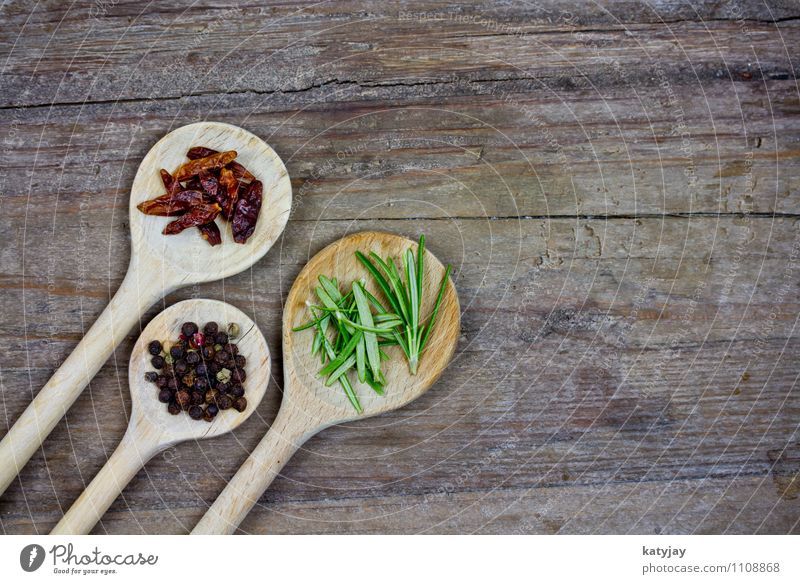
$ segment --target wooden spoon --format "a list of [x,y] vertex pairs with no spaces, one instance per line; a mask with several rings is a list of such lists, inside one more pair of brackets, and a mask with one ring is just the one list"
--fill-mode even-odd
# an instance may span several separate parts
[[[283,334],[284,392],[280,410],[269,431],[195,528],[192,534],[222,534],[233,533],[287,461],[306,440],[321,430],[332,425],[373,416],[399,408],[420,396],[435,382],[453,356],[460,331],[460,310],[457,294],[452,281],[448,282],[435,326],[420,361],[417,375],[412,375],[399,347],[388,347],[392,359],[383,365],[387,383],[384,396],[377,395],[369,387],[357,382],[353,384],[364,412],[358,415],[339,386],[326,387],[317,374],[321,366],[318,355],[311,355],[312,331],[293,332],[292,328],[310,319],[306,302],[312,299],[319,274],[337,278],[343,290],[349,290],[352,280],[364,278],[370,291],[378,295],[370,276],[353,255],[357,249],[365,253],[373,250],[382,257],[389,255],[397,258],[410,247],[416,251],[417,244],[400,236],[377,232],[362,232],[340,239],[320,252],[306,265],[293,284],[284,309]],[[430,251],[426,250],[422,314],[427,315],[434,303],[445,269]]]
[[[247,269],[266,253],[282,232],[289,215],[291,203],[291,185],[286,169],[277,154],[258,137],[236,126],[214,122],[201,122],[176,129],[165,136],[151,148],[140,165],[133,183],[130,201],[131,257],[127,274],[112,300],[70,355],[50,379],[0,443],[0,495],[4,491],[124,337],[153,303],[177,288],[227,277]],[[197,229],[189,229],[178,235],[163,236],[161,232],[170,218],[147,216],[136,209],[136,204],[164,193],[159,171],[162,167],[172,171],[185,161],[187,149],[196,145],[222,150],[237,150],[237,160],[247,167],[264,184],[264,200],[255,232],[243,246],[233,242],[228,225],[221,225],[223,244],[213,247],[201,238]]]
[[[224,302],[203,299],[179,302],[163,311],[150,322],[140,336],[131,355],[129,373],[132,407],[128,428],[121,442],[106,464],[53,530],[51,534],[88,534],[126,485],[146,462],[156,454],[181,441],[211,438],[230,431],[246,420],[259,404],[267,388],[270,376],[270,354],[265,339],[254,322],[238,309]],[[150,341],[177,339],[182,323],[188,321],[196,322],[201,328],[206,322],[215,321],[221,324],[237,323],[242,332],[235,341],[241,354],[247,358],[245,369],[247,376],[245,382],[247,407],[241,414],[233,408],[219,412],[212,422],[191,419],[185,411],[175,416],[168,413],[166,405],[157,400],[158,388],[144,379],[145,372],[153,370],[148,345]]]

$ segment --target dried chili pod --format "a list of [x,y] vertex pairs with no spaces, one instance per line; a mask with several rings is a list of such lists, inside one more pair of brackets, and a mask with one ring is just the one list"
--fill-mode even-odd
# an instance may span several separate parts
[[250,172],[241,164],[235,161],[231,161],[225,168],[230,169],[233,173],[236,179],[243,181],[250,182],[255,181],[255,176]]
[[228,170],[227,168],[223,168],[220,172],[220,188],[217,197],[217,201],[220,205],[222,209],[222,217],[230,221],[234,213],[235,208],[239,195],[239,184],[232,171]]
[[198,177],[203,190],[209,195],[211,201],[218,201],[218,191],[220,187],[218,179],[212,172],[204,170],[199,173]]
[[148,215],[167,216],[174,216],[181,215],[195,206],[209,203],[202,192],[193,190],[184,190],[173,194],[166,194],[151,200],[143,202],[137,205],[137,209]]
[[163,234],[167,235],[179,233],[188,228],[207,224],[212,222],[220,212],[220,206],[215,203],[213,204],[203,204],[195,206],[185,214],[174,221],[170,222],[163,230]]
[[[239,180],[247,182],[252,182],[256,177],[242,165],[234,160],[225,166],[233,172],[235,177]],[[191,148],[187,153],[187,158],[193,160],[210,156],[218,153],[218,151],[207,147],[196,146]]]
[[202,185],[198,177],[193,177],[185,182],[185,189],[192,190],[203,191]]
[[167,170],[161,168],[160,172],[161,178],[167,193],[168,194],[175,194],[182,190],[181,184],[177,181],[174,178]]
[[232,151],[221,152],[187,162],[180,166],[175,173],[175,179],[179,181],[183,181],[197,175],[203,170],[212,170],[222,168],[236,158],[238,152]]
[[217,154],[219,151],[209,148],[200,146],[196,146],[189,149],[186,155],[189,160],[194,160],[207,157],[213,154]]
[[255,230],[256,224],[260,210],[262,201],[262,183],[256,179],[250,185],[246,192],[237,201],[232,223],[232,229],[234,241],[241,244],[245,243]]
[[221,233],[218,226],[214,221],[209,223],[198,226],[202,237],[212,246],[221,244]]

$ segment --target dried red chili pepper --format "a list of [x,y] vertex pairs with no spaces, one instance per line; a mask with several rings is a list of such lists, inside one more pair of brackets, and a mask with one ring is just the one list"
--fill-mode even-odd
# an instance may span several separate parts
[[189,149],[186,155],[189,160],[195,160],[200,158],[204,158],[214,154],[218,153],[218,151],[210,148],[200,146],[196,146]]
[[181,215],[190,209],[198,205],[208,203],[206,196],[202,192],[195,190],[185,190],[172,194],[166,194],[151,200],[140,203],[136,208],[147,215],[166,216],[174,216]]
[[198,177],[193,177],[185,182],[185,189],[190,190],[195,190],[202,191],[203,189],[202,185],[200,182]]
[[222,242],[220,229],[214,221],[209,223],[198,226],[202,237],[212,246],[218,245]]
[[[210,245],[219,245],[222,240],[220,229],[214,221],[218,213],[231,222],[238,213],[239,218],[234,229],[236,241],[243,243],[253,234],[261,204],[261,182],[256,185],[255,176],[235,160],[237,153],[233,151],[222,152],[202,146],[189,148],[187,155],[189,162],[182,164],[173,175],[164,169],[159,170],[166,192],[163,196],[141,203],[137,206],[144,214],[166,216],[181,216],[168,224],[162,233],[169,234],[177,233],[195,225]],[[247,199],[239,205],[245,195]]]
[[235,159],[237,155],[237,151],[227,151],[214,154],[185,163],[176,171],[174,176],[177,181],[184,181],[194,176],[198,175],[200,171],[218,169],[223,167]]
[[168,235],[179,233],[188,228],[207,224],[212,222],[220,212],[220,206],[214,202],[213,204],[203,204],[195,206],[185,214],[174,221],[170,222],[163,230],[163,234]]
[[168,194],[175,194],[182,189],[180,182],[176,181],[172,175],[165,169],[161,169],[160,174],[165,188]]
[[203,189],[209,196],[212,201],[217,201],[219,196],[218,192],[220,188],[219,182],[216,176],[209,171],[203,171],[199,172],[198,178]]
[[232,229],[234,241],[241,244],[245,243],[255,230],[262,201],[262,183],[256,179],[250,185],[246,192],[237,201],[232,223]]
[[[255,181],[255,176],[242,165],[234,160],[224,167],[232,171],[237,179],[249,182]],[[205,147],[192,147],[187,153],[187,158],[193,160],[210,156],[218,153],[218,151]]]
[[238,180],[242,180],[247,182],[251,182],[255,180],[255,176],[247,170],[244,166],[234,160],[225,167],[230,169]]
[[221,214],[226,220],[230,220],[233,216],[239,193],[239,184],[232,171],[228,170],[227,168],[223,168],[220,173],[219,189],[217,196],[217,201],[220,205],[222,209]]

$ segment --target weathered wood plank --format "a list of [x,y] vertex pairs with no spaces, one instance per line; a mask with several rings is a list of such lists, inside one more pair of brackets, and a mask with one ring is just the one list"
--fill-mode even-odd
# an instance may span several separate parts
[[[294,186],[294,218],[300,220],[431,217],[588,216],[631,216],[688,213],[799,213],[797,181],[800,152],[798,145],[797,87],[792,81],[769,83],[769,109],[763,100],[761,87],[752,83],[733,86],[741,105],[731,109],[729,91],[721,85],[712,93],[700,87],[685,88],[678,106],[664,106],[665,93],[659,89],[640,89],[636,98],[625,88],[599,94],[590,91],[576,92],[569,106],[540,89],[525,93],[477,95],[449,100],[446,108],[438,98],[395,99],[392,109],[380,103],[336,110],[316,104],[291,116],[288,128],[286,111],[263,109],[259,96],[231,97],[224,111],[208,112],[215,105],[206,99],[166,106],[142,119],[139,104],[100,104],[81,111],[70,108],[14,112],[0,123],[0,135],[8,136],[6,148],[0,151],[7,216],[24,218],[28,202],[57,210],[56,226],[76,220],[74,215],[113,209],[124,216],[127,191],[143,154],[168,128],[202,115],[244,125],[270,142],[286,161]],[[681,136],[679,123],[691,124],[690,136]]]
[[[800,276],[785,260],[797,252],[800,224],[793,218],[694,217],[690,220],[680,218],[624,220],[560,220],[362,221],[355,229],[383,229],[413,236],[425,232],[435,253],[454,265],[456,281],[465,308],[464,327],[468,333],[479,332],[492,317],[513,324],[523,346],[540,332],[577,330],[590,341],[597,330],[609,345],[622,326],[625,344],[645,346],[657,323],[656,339],[685,332],[687,339],[717,341],[742,337],[751,339],[768,323],[771,336],[792,337],[797,297],[790,293]],[[94,269],[73,270],[75,257],[80,265],[108,255],[107,249],[125,249],[123,228],[110,240],[87,240],[84,247],[75,248],[69,242],[79,240],[79,225],[59,232],[46,248],[27,252],[24,278],[18,255],[3,268],[5,294],[0,300],[1,307],[10,314],[23,302],[30,306],[25,322],[10,319],[0,324],[0,331],[18,340],[9,350],[26,350],[18,341],[23,333],[32,344],[46,340],[55,349],[75,340],[101,310],[125,273],[125,261],[116,261],[95,273]],[[279,245],[253,271],[220,282],[175,294],[174,299],[209,293],[249,308],[276,325],[284,295],[304,262],[326,244],[354,229],[350,223],[330,221],[317,223],[292,221]],[[489,330],[481,348],[489,348],[507,333],[502,327],[496,335]],[[81,305],[75,304],[75,295],[82,295]],[[515,344],[514,338],[505,338],[504,344]],[[780,299],[774,297],[784,287]]]
[[[760,10],[761,21],[724,20],[736,16],[737,5],[720,9],[723,20],[704,20],[701,12],[664,2],[656,9],[640,6],[634,13],[650,12],[643,25],[630,23],[632,2],[613,6],[596,22],[581,3],[559,8],[554,2],[541,17],[518,13],[519,32],[492,31],[492,26],[447,17],[441,6],[432,5],[433,18],[426,17],[424,4],[413,15],[376,1],[349,15],[344,8],[305,11],[289,6],[271,13],[229,6],[189,12],[146,12],[129,4],[113,7],[87,22],[95,25],[87,42],[86,17],[91,4],[57,23],[58,45],[49,42],[54,32],[54,22],[36,23],[19,16],[18,28],[4,33],[5,45],[11,49],[3,77],[5,105],[44,105],[49,103],[161,98],[207,93],[300,91],[320,84],[414,85],[455,75],[477,79],[519,77],[545,78],[558,87],[616,83],[619,70],[636,84],[657,83],[652,71],[662,69],[691,83],[729,75],[729,71],[785,78],[794,74],[786,49],[796,31],[797,6],[788,2],[772,14]],[[761,70],[752,71],[752,53],[758,54]],[[484,9],[469,12],[495,22]],[[751,17],[755,7],[737,11]],[[789,20],[779,24],[770,21],[778,16]],[[604,13],[604,7],[596,7],[593,14]],[[147,67],[141,65],[143,54],[147,54]]]
[[[734,480],[715,479],[617,485],[598,494],[595,489],[578,485],[535,489],[504,489],[487,492],[440,492],[410,497],[383,496],[321,499],[316,501],[259,504],[242,526],[242,532],[272,534],[307,533],[312,534],[455,533],[552,534],[631,533],[652,534],[675,533],[785,534],[798,532],[791,502],[777,499],[769,480],[759,477],[742,477]],[[193,508],[180,507],[164,502],[157,509],[122,508],[110,510],[93,533],[187,533],[203,513]],[[29,518],[22,514],[7,525],[16,533],[36,533]],[[46,529],[61,517],[53,511],[40,525]],[[577,517],[578,509],[586,520]],[[704,518],[698,526],[697,517]],[[608,510],[618,511],[609,516]]]

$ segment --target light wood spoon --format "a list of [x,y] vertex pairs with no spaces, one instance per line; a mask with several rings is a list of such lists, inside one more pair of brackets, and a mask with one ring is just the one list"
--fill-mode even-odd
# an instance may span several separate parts
[[[270,353],[265,339],[253,321],[238,309],[224,302],[203,299],[179,302],[160,313],[146,327],[139,338],[131,355],[129,373],[132,407],[128,428],[121,442],[106,464],[53,530],[51,534],[88,534],[119,494],[143,465],[156,454],[181,441],[209,438],[231,431],[247,419],[260,403],[270,380]],[[206,322],[215,321],[222,325],[237,323],[242,331],[236,341],[240,354],[246,357],[245,371],[247,375],[244,385],[246,390],[247,407],[241,414],[233,408],[219,412],[212,422],[191,419],[185,411],[175,415],[168,413],[166,405],[157,400],[158,390],[154,384],[144,380],[145,372],[153,370],[147,344],[153,340],[177,340],[182,324],[187,321],[196,322],[201,328]]]
[[[286,169],[277,154],[258,137],[236,126],[214,122],[202,122],[181,127],[169,133],[152,147],[140,165],[133,183],[130,200],[131,255],[128,271],[118,291],[78,345],[45,385],[0,443],[0,495],[4,491],[125,336],[149,307],[159,299],[180,287],[221,279],[247,269],[267,252],[280,235],[288,219],[291,205],[291,185]],[[233,242],[229,226],[220,224],[224,243],[213,248],[201,237],[197,229],[189,229],[178,235],[163,236],[161,231],[171,218],[147,216],[135,208],[138,203],[162,194],[164,190],[159,173],[161,167],[172,171],[185,161],[187,149],[197,145],[221,150],[237,150],[237,160],[249,169],[263,184],[263,202],[255,232],[244,245]]]
[[[460,310],[457,294],[452,281],[448,282],[435,326],[420,361],[417,375],[411,375],[406,361],[399,347],[388,347],[391,359],[383,364],[386,381],[384,397],[377,395],[367,385],[352,383],[365,412],[359,416],[339,386],[326,387],[317,374],[321,366],[319,356],[310,354],[314,334],[310,330],[295,332],[291,330],[310,318],[306,302],[315,298],[314,291],[320,274],[337,278],[343,291],[349,289],[352,281],[364,278],[370,291],[380,297],[370,276],[354,256],[356,249],[366,253],[373,250],[382,257],[390,255],[398,259],[410,246],[416,254],[417,244],[403,237],[381,232],[362,232],[340,239],[314,256],[295,280],[284,307],[283,328],[284,391],[280,410],[269,431],[194,529],[193,534],[232,534],[281,469],[300,446],[314,434],[332,425],[373,416],[399,408],[420,396],[436,381],[454,354],[460,331]],[[425,320],[434,303],[446,268],[426,249],[422,311]]]

